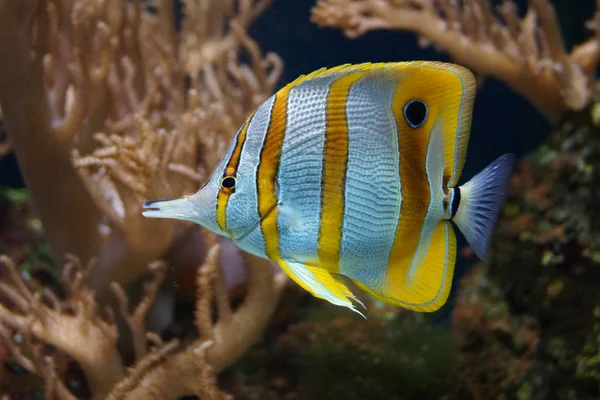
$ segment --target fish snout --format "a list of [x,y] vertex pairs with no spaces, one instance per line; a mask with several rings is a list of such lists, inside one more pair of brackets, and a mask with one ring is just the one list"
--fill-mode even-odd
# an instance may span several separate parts
[[148,218],[165,218],[185,220],[192,220],[195,214],[194,209],[188,197],[184,195],[184,197],[162,200],[149,201],[143,204],[143,208],[146,209],[142,214]]

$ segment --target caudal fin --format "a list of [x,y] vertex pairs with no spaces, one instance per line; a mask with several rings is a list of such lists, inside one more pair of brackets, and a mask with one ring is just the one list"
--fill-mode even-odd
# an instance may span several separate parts
[[506,193],[507,186],[515,159],[514,154],[506,154],[499,157],[465,184],[460,187],[460,201],[457,212],[453,219],[456,224],[478,257],[483,260],[487,260],[487,252],[489,248],[495,224]]

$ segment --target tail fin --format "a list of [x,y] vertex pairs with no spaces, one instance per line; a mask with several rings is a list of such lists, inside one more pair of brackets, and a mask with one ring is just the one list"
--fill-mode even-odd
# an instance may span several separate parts
[[483,170],[476,175],[469,181],[460,187],[460,202],[453,220],[456,224],[478,257],[483,260],[487,260],[487,254],[496,221],[506,193],[506,189],[515,159],[514,154],[506,154],[499,157]]

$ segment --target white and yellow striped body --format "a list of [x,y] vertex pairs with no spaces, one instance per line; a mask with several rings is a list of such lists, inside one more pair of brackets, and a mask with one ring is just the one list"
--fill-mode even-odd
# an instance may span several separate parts
[[[197,208],[201,203],[207,210],[192,215],[168,217],[193,220],[234,240],[239,247],[253,254],[273,260],[298,283],[314,295],[336,304],[353,308],[351,292],[339,278],[341,274],[383,301],[416,310],[434,311],[446,302],[450,288],[456,255],[456,238],[450,222],[454,190],[463,168],[469,133],[475,85],[472,74],[461,66],[434,62],[350,65],[320,70],[290,83],[262,104],[241,127],[207,185],[188,198]],[[412,126],[405,107],[415,99],[426,105],[422,123]]]

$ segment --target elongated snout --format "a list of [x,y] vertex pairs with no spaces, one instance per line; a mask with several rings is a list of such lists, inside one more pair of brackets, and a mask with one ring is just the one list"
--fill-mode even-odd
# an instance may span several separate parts
[[143,204],[143,208],[146,209],[142,214],[148,218],[164,218],[184,220],[194,220],[195,214],[194,208],[188,196],[178,198],[163,200],[149,201]]
[[156,218],[175,219],[193,222],[215,232],[219,233],[219,228],[216,222],[216,191],[213,185],[207,185],[193,193],[177,198],[163,200],[149,201],[142,205],[145,210],[141,213],[148,218]]

